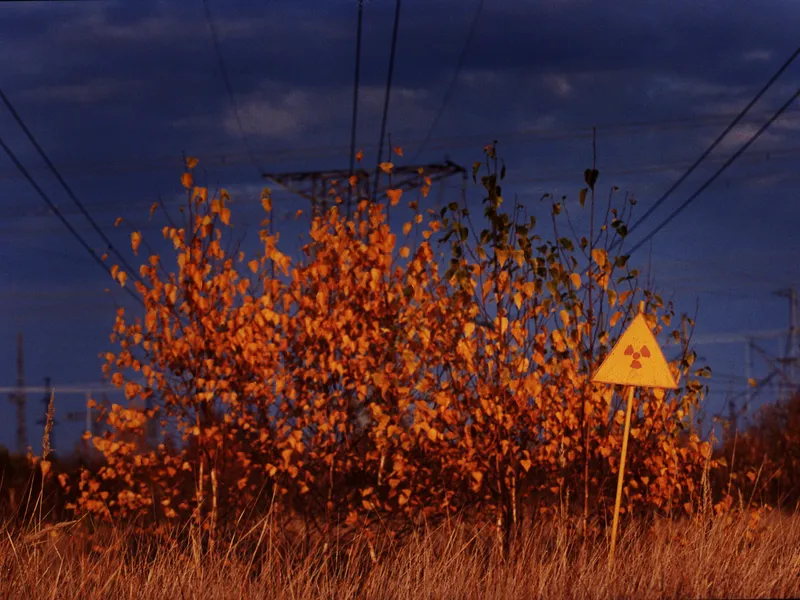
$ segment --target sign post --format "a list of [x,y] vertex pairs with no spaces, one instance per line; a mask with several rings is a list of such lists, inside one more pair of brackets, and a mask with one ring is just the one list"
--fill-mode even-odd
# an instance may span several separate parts
[[624,477],[628,440],[630,432],[634,387],[677,389],[677,383],[661,350],[644,316],[644,302],[640,302],[639,311],[592,378],[593,382],[626,386],[626,412],[613,519],[609,560],[609,567],[613,567]]

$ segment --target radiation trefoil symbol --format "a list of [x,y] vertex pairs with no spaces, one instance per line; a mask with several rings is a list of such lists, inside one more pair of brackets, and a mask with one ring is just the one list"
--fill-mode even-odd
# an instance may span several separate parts
[[635,351],[632,345],[628,345],[624,353],[627,357],[632,355],[632,361],[630,367],[634,369],[638,369],[642,367],[642,363],[638,360],[641,358],[649,358],[651,355],[646,345],[643,345],[639,351]]

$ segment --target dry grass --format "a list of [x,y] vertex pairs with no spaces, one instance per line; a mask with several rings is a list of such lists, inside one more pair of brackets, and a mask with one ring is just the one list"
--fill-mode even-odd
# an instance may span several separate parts
[[247,570],[252,558],[228,546],[196,563],[176,542],[131,544],[132,536],[122,531],[109,531],[103,544],[84,541],[75,525],[24,531],[2,528],[0,543],[0,598],[170,598],[411,598],[673,598],[800,597],[800,516],[771,513],[755,526],[745,516],[726,524],[721,518],[704,527],[687,523],[664,522],[653,528],[637,525],[624,527],[617,551],[616,577],[607,568],[607,543],[593,543],[582,561],[579,538],[556,524],[531,526],[515,543],[511,556],[505,560],[492,551],[490,534],[473,533],[465,526],[449,526],[412,536],[408,543],[373,564],[363,543],[346,549],[332,547],[325,557],[321,549],[304,554],[269,544]]

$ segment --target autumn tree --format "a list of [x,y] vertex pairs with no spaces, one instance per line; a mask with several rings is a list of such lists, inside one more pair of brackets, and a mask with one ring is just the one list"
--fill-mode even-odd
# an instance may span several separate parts
[[[627,197],[618,208],[614,189],[604,209],[594,197],[598,171],[589,168],[577,203],[548,198],[539,203],[551,221],[547,235],[518,200],[506,213],[502,189],[505,169],[491,144],[472,172],[483,188],[483,226],[477,228],[469,207],[453,202],[439,213],[418,208],[431,186],[427,178],[421,197],[405,202],[412,217],[395,233],[387,222],[387,208],[400,206],[403,191],[390,188],[385,203],[361,199],[351,220],[340,213],[342,189],[332,189],[333,208],[311,220],[310,240],[295,263],[278,249],[279,236],[271,233],[272,206],[268,190],[261,198],[266,217],[260,232],[261,250],[250,256],[231,242],[229,195],[223,190],[217,198],[193,184],[191,160],[182,178],[188,194],[184,226],[166,225],[161,233],[174,249],[174,264],[153,252],[138,231],[131,238],[134,253],[143,245],[151,252],[134,283],[145,304],[144,319],[130,319],[120,308],[111,338],[119,351],[106,353],[106,373],[132,403],[104,413],[110,430],[92,441],[107,459],[98,474],[82,473],[76,510],[128,517],[149,516],[178,522],[189,519],[208,535],[247,512],[273,510],[289,523],[294,515],[326,534],[339,522],[351,530],[404,535],[422,518],[431,523],[457,513],[492,522],[505,547],[524,516],[547,515],[579,493],[583,526],[610,508],[621,437],[622,412],[611,388],[593,385],[589,379],[643,299],[648,322],[657,334],[671,326],[675,310],[641,285],[627,255],[610,249],[627,235],[624,223],[635,202]],[[682,356],[670,365],[683,384],[679,390],[639,393],[634,419],[625,511],[668,510],[691,502],[708,448],[695,435],[682,442],[689,415],[702,399],[701,377],[708,369],[692,369],[695,356],[684,339]],[[128,438],[154,419],[177,428],[182,444],[144,450]],[[125,286],[130,276],[114,267],[114,277]]]

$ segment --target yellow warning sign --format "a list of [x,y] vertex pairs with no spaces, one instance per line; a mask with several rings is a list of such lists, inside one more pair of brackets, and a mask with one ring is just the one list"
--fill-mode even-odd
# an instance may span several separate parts
[[631,386],[657,388],[674,389],[678,387],[667,362],[656,340],[643,315],[639,313],[634,319],[592,378],[593,382]]

